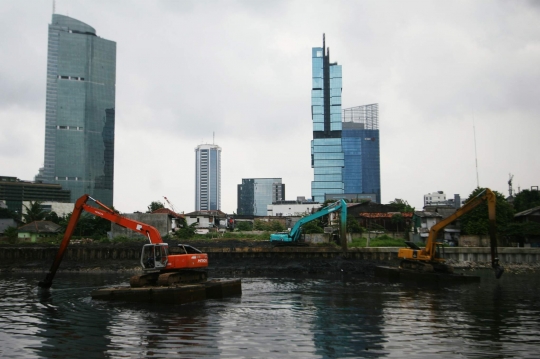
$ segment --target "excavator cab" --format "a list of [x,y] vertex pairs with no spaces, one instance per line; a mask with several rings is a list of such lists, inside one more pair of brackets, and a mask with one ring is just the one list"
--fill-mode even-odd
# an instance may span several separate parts
[[168,259],[168,245],[165,243],[159,243],[155,244],[148,244],[144,245],[142,250],[141,257],[141,265],[145,271],[157,270],[166,268]]

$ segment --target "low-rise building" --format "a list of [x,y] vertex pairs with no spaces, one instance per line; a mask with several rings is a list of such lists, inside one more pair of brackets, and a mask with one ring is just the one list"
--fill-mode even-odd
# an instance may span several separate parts
[[202,210],[200,211],[196,211],[185,214],[185,219],[188,226],[197,223],[197,233],[201,234],[205,234],[211,231],[222,229],[225,229],[227,226],[227,215],[220,210]]
[[39,239],[44,237],[55,236],[62,232],[62,227],[52,222],[48,221],[35,221],[28,224],[21,226],[18,230],[18,236],[19,240],[31,242],[37,242],[38,238]]

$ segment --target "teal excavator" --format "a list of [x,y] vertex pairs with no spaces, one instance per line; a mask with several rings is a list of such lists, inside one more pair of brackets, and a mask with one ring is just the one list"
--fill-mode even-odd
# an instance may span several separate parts
[[302,238],[302,226],[309,222],[334,212],[340,211],[340,232],[341,244],[344,249],[346,248],[346,233],[347,211],[347,204],[343,199],[325,207],[315,213],[302,218],[294,225],[290,232],[283,232],[275,233],[270,235],[270,242],[275,245],[299,245],[303,243]]

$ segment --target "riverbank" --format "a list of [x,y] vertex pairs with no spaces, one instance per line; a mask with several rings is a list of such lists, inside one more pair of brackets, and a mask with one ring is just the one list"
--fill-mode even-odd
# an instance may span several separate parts
[[[353,277],[372,277],[376,266],[398,266],[397,252],[398,248],[352,248],[346,253],[336,246],[274,247],[269,242],[225,239],[221,240],[188,241],[184,242],[202,250],[209,255],[208,277],[221,277],[311,275],[339,275],[343,274]],[[58,271],[63,272],[136,274],[141,272],[139,260],[142,243],[131,242],[127,243],[116,243],[70,244]],[[28,272],[47,273],[58,250],[58,245],[37,245],[0,245],[0,272]],[[459,272],[473,271],[480,268],[490,268],[491,262],[485,248],[452,248],[447,250],[447,263],[452,265]],[[512,260],[501,262],[507,273],[535,272],[540,270],[540,261],[534,261],[539,255],[535,249],[499,248],[500,258]],[[172,254],[176,251],[177,243],[169,243]]]

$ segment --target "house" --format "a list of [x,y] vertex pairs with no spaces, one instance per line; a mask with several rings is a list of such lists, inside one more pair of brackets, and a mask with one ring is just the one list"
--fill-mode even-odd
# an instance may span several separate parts
[[[140,213],[140,212],[125,214],[121,216],[141,222],[154,227],[158,230],[161,236],[164,237],[172,233],[180,226],[183,221],[184,216],[166,208],[162,208],[150,213]],[[120,236],[130,238],[135,238],[143,236],[139,233],[134,231],[112,223],[111,230],[113,238]]]
[[219,210],[199,210],[201,211],[196,211],[185,214],[186,222],[188,226],[192,225],[193,223],[197,223],[197,234],[205,234],[210,231],[214,231],[220,229],[225,229],[227,225],[227,214]]
[[62,232],[62,227],[50,221],[35,221],[28,224],[21,226],[18,230],[18,239],[31,242],[36,242],[40,238],[54,236]]
[[531,247],[540,247],[540,236],[539,232],[540,222],[540,206],[539,206],[517,213],[514,216],[515,222],[526,224],[528,228],[523,228],[526,232],[523,237],[520,246]]
[[[357,203],[351,203],[347,204],[347,208],[348,214],[357,220],[361,226],[369,230],[380,229],[390,232],[404,232],[411,226],[413,214],[412,212],[397,212],[393,206],[367,201],[369,202]],[[398,214],[401,215],[403,220],[398,222],[393,217]]]

